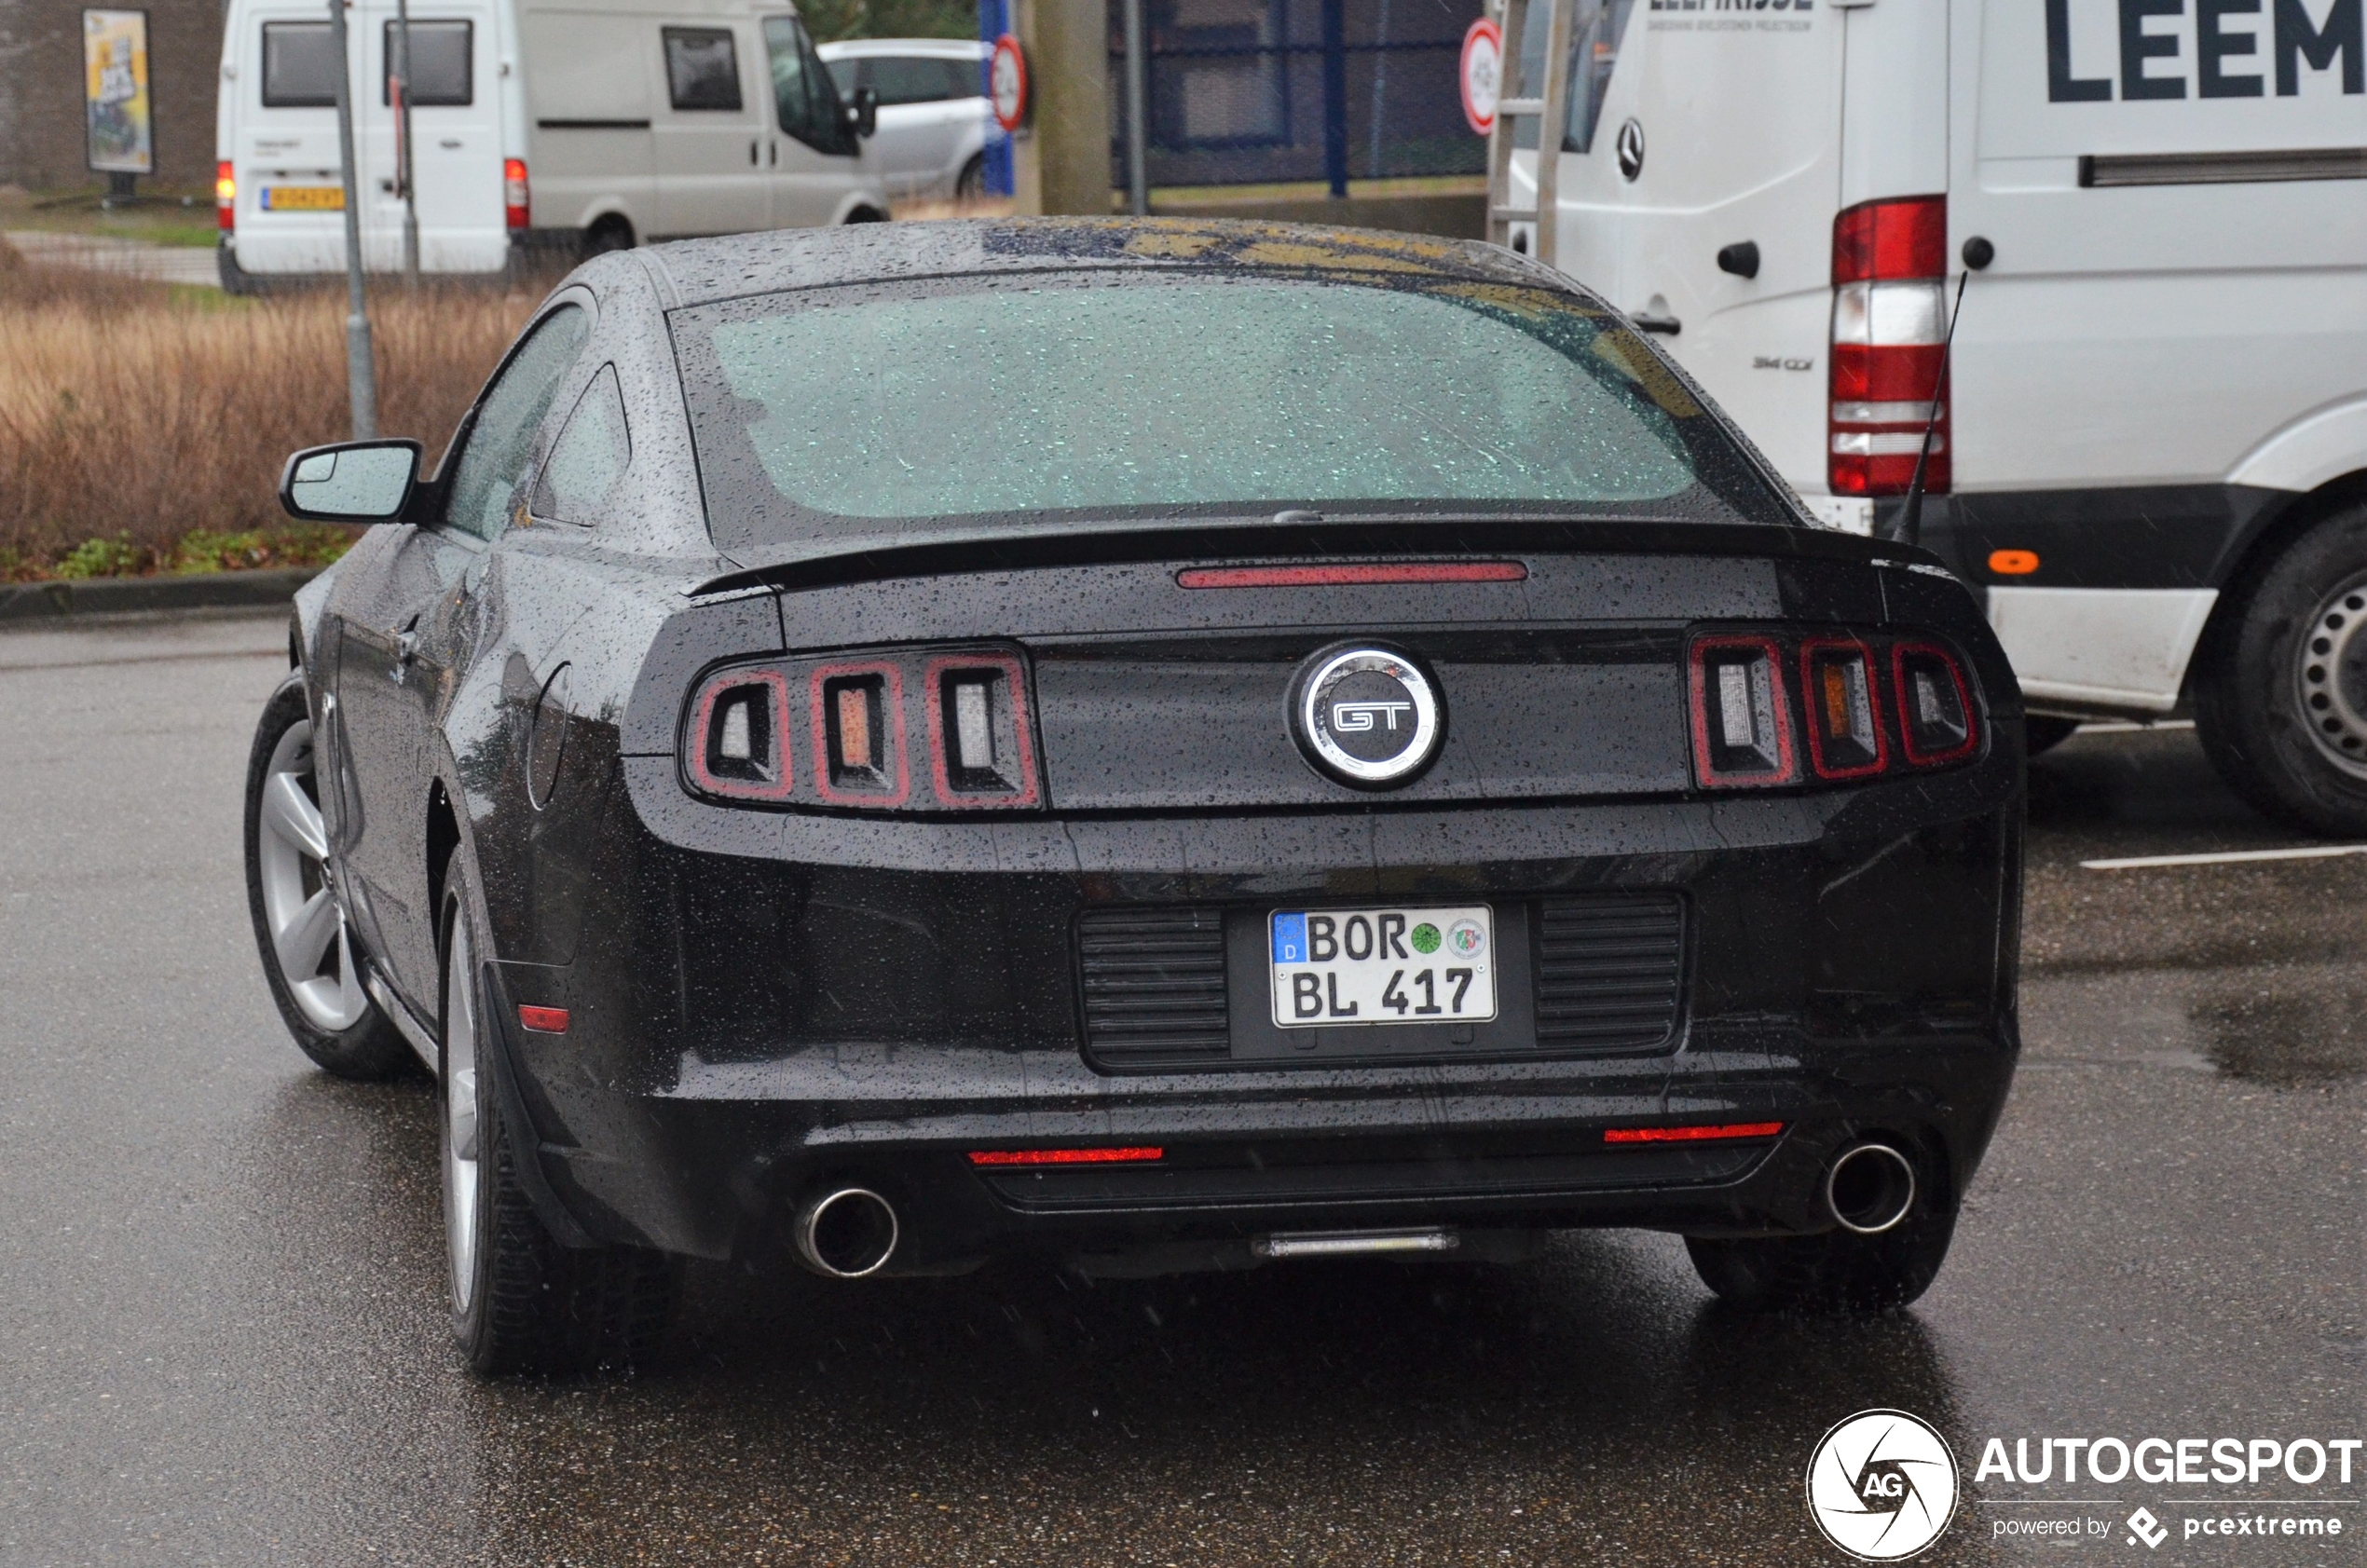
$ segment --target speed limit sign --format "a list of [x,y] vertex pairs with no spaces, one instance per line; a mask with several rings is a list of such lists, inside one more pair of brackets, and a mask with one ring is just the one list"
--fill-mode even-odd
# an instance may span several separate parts
[[1496,122],[1502,84],[1503,43],[1501,29],[1494,20],[1484,17],[1471,24],[1463,41],[1460,64],[1461,103],[1468,122],[1476,134],[1490,135]]
[[1019,40],[1007,32],[997,38],[993,46],[990,72],[992,105],[997,125],[1006,132],[1016,131],[1023,122],[1028,107],[1028,76],[1024,54]]

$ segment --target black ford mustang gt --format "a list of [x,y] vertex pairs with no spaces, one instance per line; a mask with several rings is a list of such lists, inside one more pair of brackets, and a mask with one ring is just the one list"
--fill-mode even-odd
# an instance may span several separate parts
[[1016,1250],[1115,1274],[1368,1251],[1500,1260],[1551,1227],[1635,1225],[1683,1234],[1707,1284],[1736,1301],[1881,1308],[1914,1299],[1936,1274],[2014,1068],[2023,729],[2017,686],[1970,593],[1918,550],[1813,528],[1760,458],[1653,348],[1569,280],[1490,247],[1274,225],[1126,221],[888,225],[681,244],[595,259],[550,296],[426,479],[412,442],[298,453],[281,492],[297,516],[382,523],[297,600],[291,674],[256,736],[248,810],[251,898],[271,989],[300,1044],[332,1072],[383,1074],[416,1054],[437,1072],[456,1327],[482,1370],[629,1359],[663,1320],[677,1258],[797,1259],[826,1275],[953,1273]]

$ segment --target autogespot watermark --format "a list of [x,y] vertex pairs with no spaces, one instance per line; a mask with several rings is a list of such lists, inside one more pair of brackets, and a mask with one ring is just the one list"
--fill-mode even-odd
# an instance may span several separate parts
[[[1977,1497],[1992,1538],[2148,1552],[2177,1539],[2319,1545],[2367,1527],[2343,1514],[2360,1501],[2327,1493],[2367,1478],[2367,1441],[2353,1438],[2107,1438],[1986,1439],[1972,1481],[2027,1486],[2141,1484],[2206,1490],[2203,1497]],[[1894,1561],[1915,1556],[1945,1534],[1957,1510],[1962,1483],[1953,1452],[1933,1425],[1904,1411],[1861,1411],[1830,1427],[1812,1453],[1806,1483],[1811,1518],[1833,1546],[1864,1561]],[[2312,1492],[2307,1497],[2209,1495],[2209,1488],[2236,1486]]]
[[[2351,1485],[2355,1467],[2367,1479],[2360,1453],[2367,1439],[2345,1438],[2016,1438],[2009,1454],[2005,1438],[1987,1438],[1974,1479],[2028,1486],[2140,1483],[2180,1488],[2243,1487],[2292,1491]],[[2100,1544],[2153,1551],[2171,1539],[2320,1544],[2360,1528],[2343,1512],[2359,1502],[2317,1492],[2308,1496],[2147,1498],[2124,1518],[2117,1513],[2131,1498],[1983,1497],[1992,1539],[2034,1538],[2056,1544]]]

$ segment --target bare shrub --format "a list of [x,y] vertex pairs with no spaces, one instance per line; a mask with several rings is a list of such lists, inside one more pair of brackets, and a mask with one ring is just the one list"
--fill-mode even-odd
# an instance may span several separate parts
[[[289,452],[349,435],[342,294],[324,291],[250,301],[78,269],[0,261],[0,554],[36,573],[93,538],[126,543],[151,564],[171,559],[172,543],[195,532],[230,534],[277,527],[276,480]],[[477,389],[540,296],[473,285],[374,286],[370,307],[377,353],[380,432],[422,439],[431,463]]]

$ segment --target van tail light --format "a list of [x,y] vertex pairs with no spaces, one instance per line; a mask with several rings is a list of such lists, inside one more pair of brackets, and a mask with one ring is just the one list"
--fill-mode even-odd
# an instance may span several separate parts
[[1773,786],[1797,782],[1798,769],[1781,656],[1774,641],[1762,635],[1698,638],[1691,648],[1690,680],[1696,764],[1703,784],[1715,787]]
[[224,232],[232,232],[235,226],[236,182],[234,163],[228,160],[218,161],[214,184],[218,228]]
[[508,158],[503,163],[503,183],[506,228],[512,231],[523,231],[529,226],[530,192],[527,162],[523,159]]
[[1696,634],[1688,653],[1690,719],[1695,771],[1701,788],[1726,789],[1848,783],[1951,766],[1977,757],[1982,743],[1974,686],[1957,654],[1934,640],[1835,630],[1799,634],[1720,630]]
[[1904,751],[1910,765],[1919,768],[1939,766],[1971,757],[1979,746],[1978,722],[1965,675],[1953,654],[1933,643],[1901,643],[1893,649],[1894,679]]
[[1817,778],[1845,779],[1878,775],[1886,769],[1888,755],[1876,689],[1874,661],[1868,648],[1853,637],[1809,638],[1801,646],[1800,663],[1810,763]]
[[1928,424],[1932,438],[1924,485],[1929,494],[1950,489],[1949,389],[1945,374],[1947,209],[1944,196],[1864,203],[1840,212],[1834,223],[1832,278],[1834,287],[1828,412],[1828,484],[1835,495],[1869,497],[1903,494],[1909,489]]
[[1018,659],[999,654],[971,654],[930,660],[923,677],[934,785],[939,806],[955,808],[1034,806],[1038,792],[1023,670]]
[[692,786],[702,793],[726,798],[763,801],[784,801],[792,796],[795,782],[789,742],[788,687],[787,677],[776,669],[725,670],[708,677],[693,701],[683,748],[686,770]]

